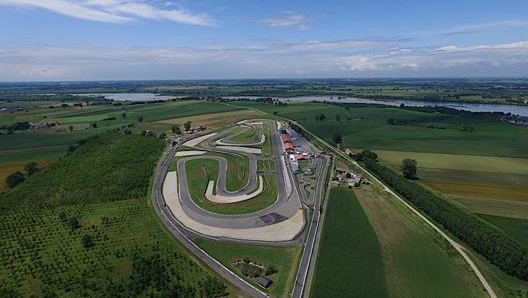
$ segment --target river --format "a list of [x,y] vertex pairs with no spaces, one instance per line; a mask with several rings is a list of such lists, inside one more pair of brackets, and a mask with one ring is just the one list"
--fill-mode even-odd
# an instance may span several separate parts
[[93,93],[89,94],[71,94],[77,96],[83,96],[96,97],[100,96],[117,101],[151,101],[164,100],[168,100],[178,97],[176,96],[169,96],[161,95],[154,93]]
[[[314,101],[321,102],[356,103],[373,104],[378,104],[390,106],[400,106],[400,105],[421,107],[426,106],[439,106],[468,111],[473,112],[498,112],[509,113],[521,116],[528,117],[528,106],[497,104],[482,104],[476,103],[454,102],[418,101],[402,100],[386,100],[378,99],[380,100],[345,97],[338,98],[337,96],[302,96],[298,97],[285,98],[277,97],[272,98],[285,102],[310,102]],[[255,99],[259,97],[249,97],[249,99]],[[231,98],[239,98],[237,97],[228,97]]]

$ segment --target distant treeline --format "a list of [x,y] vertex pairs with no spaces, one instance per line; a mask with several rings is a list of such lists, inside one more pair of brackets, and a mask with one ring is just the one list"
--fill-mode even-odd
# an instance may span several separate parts
[[0,130],[14,131],[17,130],[26,130],[30,128],[30,123],[26,121],[27,122],[17,122],[13,124],[9,125],[2,125],[0,126]]
[[390,169],[379,164],[374,160],[368,158],[364,161],[364,165],[416,207],[453,234],[466,243],[492,263],[511,275],[519,278],[528,282],[528,248],[522,245],[495,227],[434,194],[417,184],[407,180]]
[[65,102],[63,101],[78,102],[111,102],[113,101],[102,96],[88,96],[65,94],[42,94],[20,93],[0,93],[0,101],[12,102],[17,101],[58,101]]

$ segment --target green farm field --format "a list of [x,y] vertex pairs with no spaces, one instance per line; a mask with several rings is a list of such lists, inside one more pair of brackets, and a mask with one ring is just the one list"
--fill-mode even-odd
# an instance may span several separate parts
[[[0,134],[0,143],[0,174],[1,186],[4,190],[3,182],[8,175],[17,170],[22,170],[24,164],[30,161],[34,161],[41,165],[48,164],[66,153],[68,146],[78,141],[109,130],[120,130],[129,129],[132,133],[137,134],[145,130],[150,130],[156,133],[169,133],[172,126],[176,124],[183,130],[183,122],[190,121],[196,125],[208,125],[210,129],[226,123],[222,121],[235,121],[234,116],[247,119],[260,113],[244,109],[206,101],[178,101],[172,102],[141,104],[131,104],[125,103],[115,106],[110,104],[73,107],[71,102],[67,108],[58,107],[51,109],[50,105],[60,106],[60,103],[52,102],[37,102],[31,105],[26,105],[26,110],[0,114],[0,125],[10,125],[17,122],[28,122],[32,123],[49,122],[59,122],[58,126],[29,131],[17,131],[13,134]],[[208,119],[218,119],[219,123],[208,122]]]
[[[274,283],[266,291],[275,298],[283,298],[290,297],[290,293],[293,287],[295,276],[297,272],[298,264],[302,250],[302,246],[274,247],[268,246],[243,245],[223,243],[202,239],[195,239],[194,242],[225,266],[242,276],[241,271],[234,266],[234,262],[246,258],[250,258],[251,260],[260,264],[273,264],[278,271],[269,277]],[[249,282],[256,285],[255,279],[244,277]]]
[[15,188],[0,195],[0,207],[2,211],[0,223],[0,282],[2,292],[24,297],[128,297],[160,295],[165,296],[200,297],[218,295],[229,291],[236,296],[237,292],[191,256],[163,227],[148,202],[149,184],[157,161],[164,147],[164,142],[156,138],[137,135],[126,136],[114,133],[107,133],[88,140],[75,151],[34,174]]
[[[339,131],[343,137],[341,148],[348,148],[399,151],[405,151],[448,154],[528,158],[528,129],[516,126],[485,116],[454,115],[438,113],[429,113],[392,107],[357,105],[342,106],[320,103],[289,103],[286,107],[254,102],[241,101],[230,104],[258,109],[265,112],[297,121],[310,131],[329,143],[333,143],[332,139],[335,132]],[[386,122],[391,118],[409,122],[409,125],[391,125]],[[325,114],[326,121],[316,121],[315,116]],[[474,131],[463,131],[464,127],[473,127]],[[336,120],[335,115],[340,115],[340,121]],[[443,127],[441,129],[429,127]]]
[[315,298],[322,297],[347,297],[389,297],[387,287],[382,259],[380,244],[374,231],[352,191],[344,188],[334,188],[331,190],[322,232],[310,296]]
[[363,186],[355,190],[356,195],[375,231],[380,243],[382,257],[389,297],[422,297],[427,298],[458,297],[462,298],[477,297],[485,298],[487,296],[474,274],[458,253],[442,238],[401,204],[382,191],[370,186]]

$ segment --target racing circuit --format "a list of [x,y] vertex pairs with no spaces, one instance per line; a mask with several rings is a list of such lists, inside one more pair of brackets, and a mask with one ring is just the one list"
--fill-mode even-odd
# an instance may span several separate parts
[[[163,185],[163,195],[167,205],[177,220],[190,230],[198,235],[213,238],[252,241],[281,242],[293,241],[301,236],[306,223],[304,212],[300,196],[297,190],[292,172],[282,151],[282,145],[279,134],[279,124],[272,120],[242,121],[236,126],[217,133],[213,133],[184,142],[182,147],[195,150],[180,151],[175,154],[177,158],[177,170],[168,172]],[[260,211],[248,214],[220,214],[202,209],[194,202],[190,195],[185,163],[194,159],[212,159],[218,161],[219,167],[218,181],[209,181],[206,192],[204,196],[212,202],[220,204],[235,204],[242,201],[254,199],[263,191],[263,177],[257,173],[257,161],[269,159],[274,160],[277,188],[277,197],[274,203]],[[226,191],[226,176],[228,164],[227,158],[208,154],[214,152],[243,155],[249,159],[248,180],[244,187],[236,191]],[[237,126],[252,126],[256,130],[254,142],[241,142],[232,141],[236,134],[231,134]],[[272,157],[262,157],[262,150],[256,146],[263,145],[266,141],[266,136],[263,132],[265,122],[271,136]]]
[[[242,121],[216,132],[205,135],[196,135],[181,137],[179,144],[170,145],[158,165],[152,190],[152,201],[155,210],[171,233],[186,247],[214,270],[239,288],[254,297],[269,297],[266,293],[247,282],[225,267],[197,246],[191,239],[199,237],[225,242],[248,243],[271,245],[304,245],[291,297],[300,298],[308,292],[305,286],[309,275],[314,266],[313,256],[316,245],[322,213],[321,200],[325,194],[324,187],[331,158],[327,155],[318,156],[320,152],[314,145],[283,123],[268,119]],[[196,203],[191,196],[189,181],[187,162],[208,160],[216,162],[218,167],[218,179],[209,180],[209,174],[204,172],[204,182],[207,186],[202,195],[209,203],[228,207],[246,203],[251,205],[259,199],[270,185],[263,182],[263,176],[271,174],[274,178],[276,199],[258,211],[227,214],[205,210]],[[227,175],[229,164],[225,156],[230,155],[243,156],[248,161],[243,182],[247,179],[244,186],[234,191],[227,190]],[[310,159],[305,163],[310,166],[302,174],[293,154],[295,150],[300,159]],[[248,137],[238,137],[247,132],[248,127],[255,132]],[[268,167],[259,168],[259,163],[268,163]],[[314,210],[310,217],[310,207]]]

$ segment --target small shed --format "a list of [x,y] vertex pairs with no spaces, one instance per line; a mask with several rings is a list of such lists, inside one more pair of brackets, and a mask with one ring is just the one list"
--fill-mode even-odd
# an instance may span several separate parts
[[257,277],[257,282],[260,286],[264,288],[267,288],[274,282],[266,277],[259,277],[258,279]]

